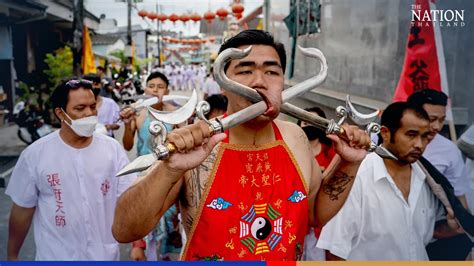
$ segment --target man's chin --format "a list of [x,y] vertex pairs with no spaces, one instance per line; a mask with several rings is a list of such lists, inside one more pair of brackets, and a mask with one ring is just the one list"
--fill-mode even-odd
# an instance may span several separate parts
[[433,132],[428,135],[427,136],[428,141],[429,141],[433,140],[438,133],[439,132]]
[[412,155],[408,156],[402,159],[402,161],[406,161],[405,162],[410,164],[414,163],[420,159],[421,155]]
[[265,126],[266,125],[276,119],[265,115],[261,115],[245,123],[248,127],[252,127],[252,128]]

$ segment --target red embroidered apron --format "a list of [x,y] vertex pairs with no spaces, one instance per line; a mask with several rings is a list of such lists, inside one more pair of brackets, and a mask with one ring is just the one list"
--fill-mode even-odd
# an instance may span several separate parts
[[228,139],[220,144],[217,160],[201,201],[195,221],[191,229],[190,236],[182,258],[186,260],[300,260],[304,246],[304,238],[308,230],[308,189],[297,164],[288,148],[284,142],[276,125],[272,123],[276,141],[263,145],[238,145],[228,144]]

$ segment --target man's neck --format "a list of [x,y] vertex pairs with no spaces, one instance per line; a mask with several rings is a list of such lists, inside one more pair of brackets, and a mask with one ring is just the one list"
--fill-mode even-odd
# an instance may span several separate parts
[[85,148],[91,144],[93,137],[82,137],[75,134],[69,127],[69,126],[64,124],[64,121],[59,132],[59,134],[62,140],[68,145],[74,148],[79,149]]
[[388,172],[392,178],[394,182],[403,195],[405,200],[408,202],[408,198],[410,193],[411,185],[411,164],[409,163],[398,161],[400,160],[383,159]]
[[265,124],[256,126],[253,122],[252,124],[248,123],[242,124],[229,130],[229,136],[230,143],[235,144],[260,145],[271,142],[275,140],[275,134],[273,130],[272,123],[270,122]]
[[397,160],[387,159],[383,159],[385,165],[390,174],[392,173],[390,172],[396,172],[394,173],[400,172],[407,171],[407,169],[411,171],[411,164]]

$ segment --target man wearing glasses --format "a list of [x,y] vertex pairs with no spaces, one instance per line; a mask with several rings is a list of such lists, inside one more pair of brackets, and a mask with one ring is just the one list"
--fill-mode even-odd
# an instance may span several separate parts
[[111,234],[112,221],[117,198],[135,179],[136,175],[130,175],[119,178],[115,177],[116,173],[129,162],[121,145],[114,139],[101,134],[94,134],[97,118],[96,102],[92,89],[91,82],[83,80],[71,80],[58,86],[51,96],[54,113],[61,122],[61,129],[35,142],[23,151],[15,167],[6,191],[13,201],[13,205],[10,216],[7,256],[9,260],[16,260],[32,221],[35,228],[36,260],[119,260],[119,246]]

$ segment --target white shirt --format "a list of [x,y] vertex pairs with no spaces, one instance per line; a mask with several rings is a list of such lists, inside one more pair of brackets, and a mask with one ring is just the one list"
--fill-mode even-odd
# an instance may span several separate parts
[[435,218],[441,216],[443,209],[425,182],[425,175],[418,165],[412,163],[412,174],[409,197],[407,202],[389,174],[382,159],[374,153],[370,153],[362,162],[347,200],[337,215],[324,226],[316,247],[328,250],[335,255],[348,260],[429,260],[425,248],[432,238],[436,219]]
[[213,78],[209,77],[208,77],[205,82],[203,86],[203,93],[207,93],[207,95],[208,97],[215,94],[220,94],[221,92],[220,87],[216,81]]
[[467,157],[465,164],[463,175],[465,175],[468,180],[468,184],[466,190],[467,190],[466,197],[469,209],[470,209],[472,214],[474,211],[474,161],[468,158]]
[[116,173],[129,162],[123,149],[115,139],[99,134],[94,134],[91,144],[87,148],[77,149],[66,144],[59,136],[59,130],[38,140],[23,151],[16,165],[5,193],[10,196],[14,203],[22,207],[29,208],[36,207],[33,219],[35,241],[36,245],[36,260],[119,260],[119,245],[113,237],[111,230],[117,198],[136,178],[136,174],[119,177],[115,177]]
[[[120,108],[114,100],[106,97],[102,97],[102,103],[99,109],[98,110],[98,121],[99,123],[105,125],[116,124],[116,122],[119,117]],[[109,136],[113,136],[113,132],[112,130],[108,130],[108,134]]]
[[466,176],[463,175],[464,163],[461,152],[455,144],[448,139],[438,133],[427,146],[423,154],[424,157],[439,171],[446,177],[453,187],[455,195],[458,196],[466,194],[468,181]]
[[474,145],[474,125],[472,125],[462,134],[463,135],[459,138],[471,145]]

